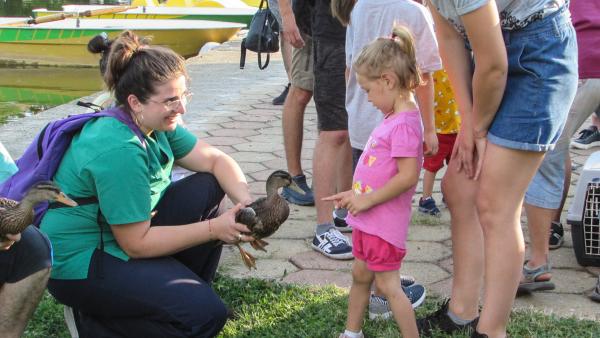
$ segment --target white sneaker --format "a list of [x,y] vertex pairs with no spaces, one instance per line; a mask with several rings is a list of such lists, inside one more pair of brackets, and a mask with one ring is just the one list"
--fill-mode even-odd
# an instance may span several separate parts
[[65,322],[67,326],[71,338],[79,338],[78,330],[77,330],[74,313],[73,308],[72,308],[68,306],[64,305],[63,308]]

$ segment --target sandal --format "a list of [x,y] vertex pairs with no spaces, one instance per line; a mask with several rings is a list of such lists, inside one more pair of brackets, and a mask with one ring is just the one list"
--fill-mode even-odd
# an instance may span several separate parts
[[524,262],[523,269],[523,274],[524,280],[520,282],[517,293],[530,293],[536,291],[542,291],[551,290],[555,289],[555,284],[549,280],[538,280],[539,277],[545,274],[551,273],[551,267],[549,263],[540,266],[535,268],[531,268],[527,267],[527,261]]

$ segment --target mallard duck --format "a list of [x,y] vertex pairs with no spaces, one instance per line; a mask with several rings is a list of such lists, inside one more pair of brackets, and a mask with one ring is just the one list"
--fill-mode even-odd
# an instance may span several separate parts
[[[281,224],[285,222],[289,215],[289,207],[287,201],[279,195],[278,189],[284,187],[288,187],[304,195],[304,192],[293,180],[290,174],[282,170],[277,170],[270,175],[266,182],[266,187],[267,197],[260,198],[238,212],[236,216],[236,222],[245,224],[250,230],[249,235],[256,239],[249,244],[256,250],[266,251],[265,246],[269,244],[262,239],[268,237],[278,230]],[[243,260],[245,264],[249,269],[256,268],[255,262],[255,258],[250,254],[241,248],[239,242],[237,245]]]
[[7,234],[16,234],[20,233],[28,226],[33,223],[34,217],[34,206],[43,201],[59,202],[69,206],[77,206],[77,203],[69,198],[52,182],[39,182],[32,186],[20,203],[11,199],[0,197],[0,238]]

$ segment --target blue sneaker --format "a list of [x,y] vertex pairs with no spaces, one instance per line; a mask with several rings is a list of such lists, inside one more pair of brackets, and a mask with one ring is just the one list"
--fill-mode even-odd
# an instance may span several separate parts
[[304,195],[291,189],[288,187],[284,187],[282,190],[281,196],[291,203],[302,206],[314,206],[314,197],[313,193],[311,189],[307,184],[305,175],[299,175],[292,177],[293,181],[306,193]]
[[431,197],[421,198],[419,201],[419,205],[418,209],[421,213],[433,216],[438,217],[442,214],[441,213],[439,209],[436,205],[436,203],[434,199],[430,196]]
[[[371,294],[369,301],[369,319],[373,320],[376,319],[389,319],[393,317],[391,309],[388,302],[384,297],[378,296]],[[424,286],[419,284],[413,284],[407,287],[402,286],[404,292],[411,303],[413,309],[414,309],[421,305],[424,301],[426,297],[426,290]]]
[[330,258],[341,260],[352,259],[354,258],[352,252],[352,247],[347,237],[345,236],[333,227],[321,234],[316,234],[312,242],[312,248],[317,251]]

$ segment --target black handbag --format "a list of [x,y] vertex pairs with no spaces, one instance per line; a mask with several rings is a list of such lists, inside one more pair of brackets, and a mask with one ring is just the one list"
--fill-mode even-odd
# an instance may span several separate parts
[[[268,66],[270,59],[270,54],[279,51],[279,25],[276,19],[270,10],[268,6],[267,0],[261,0],[259,9],[255,14],[250,24],[247,36],[242,40],[241,47],[240,69],[244,69],[246,54],[246,50],[249,50],[258,53],[258,61],[259,69],[264,69]],[[267,55],[264,66],[262,62],[262,53],[266,53]]]

